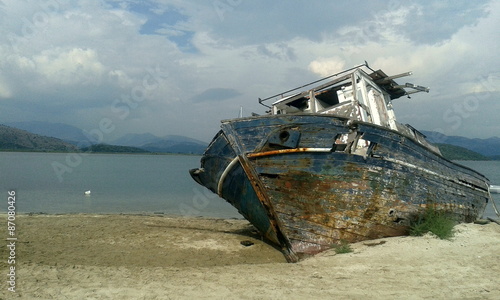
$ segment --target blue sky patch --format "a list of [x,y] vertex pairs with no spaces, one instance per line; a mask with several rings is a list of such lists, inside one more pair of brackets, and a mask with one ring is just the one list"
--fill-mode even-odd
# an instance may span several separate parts
[[153,3],[145,2],[132,3],[129,9],[134,12],[147,17],[147,21],[142,26],[139,32],[145,35],[161,35],[178,45],[179,49],[184,52],[194,53],[198,50],[192,45],[191,41],[194,35],[194,32],[183,29],[180,25],[184,22],[188,22],[188,17],[180,12],[176,9],[171,7],[163,8]]

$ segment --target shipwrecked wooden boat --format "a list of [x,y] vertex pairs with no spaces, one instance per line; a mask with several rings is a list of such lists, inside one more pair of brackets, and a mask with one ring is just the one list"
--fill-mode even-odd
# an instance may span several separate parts
[[[391,104],[392,100],[420,91],[429,92],[428,88],[411,84],[399,85],[393,80],[412,73],[389,76],[380,70],[374,71],[366,63],[304,86],[258,101],[269,108],[268,114],[222,121],[221,129],[207,148],[201,160],[201,167],[190,171],[193,179],[228,201],[270,241],[282,249],[289,262],[294,262],[332,247],[344,241],[352,242],[407,234],[409,223],[428,207],[448,212],[461,222],[471,222],[481,217],[490,198],[488,179],[473,170],[445,159],[436,147],[427,142],[424,135],[411,126],[398,123]],[[273,104],[264,104],[274,98]]]

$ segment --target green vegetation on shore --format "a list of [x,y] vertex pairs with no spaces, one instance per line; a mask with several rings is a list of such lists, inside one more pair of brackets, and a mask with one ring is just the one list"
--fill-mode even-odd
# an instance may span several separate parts
[[151,152],[140,148],[127,146],[119,146],[103,144],[96,144],[98,145],[93,145],[89,147],[82,148],[81,151],[85,152],[98,153],[131,153],[129,154],[135,153],[139,154],[140,153],[151,153]]
[[429,232],[433,233],[436,236],[441,239],[450,239],[454,234],[453,229],[457,222],[449,215],[443,212],[439,212],[432,208],[428,208],[423,214],[410,225],[410,235],[415,236],[421,236]]
[[[177,136],[172,136],[172,140],[158,140],[146,144],[142,146],[123,146],[104,144],[90,145],[89,147],[90,142],[87,143],[87,147],[81,148],[77,147],[75,142],[68,142],[58,138],[45,136],[0,124],[0,151],[33,152],[77,152],[100,153],[140,153],[142,154],[153,153],[157,154],[162,153],[191,154],[200,155],[207,146],[196,142],[195,140]],[[450,160],[485,160],[500,159],[500,155],[488,157],[462,147],[446,144],[436,144],[439,148],[444,157]],[[130,135],[128,139],[138,138],[137,135]]]
[[444,157],[450,160],[491,160],[491,158],[480,154],[462,147],[448,144],[436,144],[434,145],[438,146],[441,152]]
[[333,248],[336,254],[342,254],[349,253],[353,252],[353,250],[348,242],[344,240],[341,240],[339,244],[333,246]]

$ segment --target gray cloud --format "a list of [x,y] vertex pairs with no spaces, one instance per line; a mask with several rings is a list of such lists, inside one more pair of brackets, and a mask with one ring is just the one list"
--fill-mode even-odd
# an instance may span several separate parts
[[[431,87],[431,94],[416,95],[410,100],[397,103],[399,121],[412,123],[416,128],[449,126],[451,118],[442,118],[451,105],[460,105],[464,95],[480,95],[485,90],[492,96],[500,91],[495,61],[499,60],[497,32],[499,25],[500,0],[451,1],[431,0],[424,3],[415,1],[298,1],[155,1],[99,1],[45,1],[28,0],[4,2],[0,10],[0,119],[6,121],[45,121],[62,122],[88,129],[94,128],[101,118],[108,117],[116,124],[116,134],[151,132],[158,135],[181,134],[208,141],[218,129],[220,119],[236,116],[241,105],[247,111],[264,112],[255,100],[313,80],[340,67],[349,67],[367,61],[375,68],[381,68],[389,74],[413,71],[415,75],[408,81]],[[463,120],[461,129],[470,134],[476,132],[479,137],[499,136],[496,118],[490,112],[495,103],[487,103]],[[149,76],[151,70],[161,70],[161,82],[155,85]],[[149,87],[139,101],[132,100],[131,95],[143,86]],[[411,113],[419,111],[419,115],[432,114],[428,119],[420,119]],[[119,113],[113,103],[121,101]],[[222,106],[213,104],[228,99]],[[186,103],[195,104],[186,109]]]
[[408,17],[408,22],[400,28],[401,32],[415,42],[430,44],[437,43],[449,39],[464,26],[476,24],[480,18],[484,17],[489,13],[483,8],[488,1],[484,0],[475,1],[459,0],[448,0],[444,1],[431,1],[427,3],[416,1],[411,1],[400,4],[403,5],[414,5]]
[[225,88],[211,88],[204,91],[199,94],[193,96],[190,100],[194,102],[206,102],[221,101],[233,98],[238,96],[241,95],[237,90]]

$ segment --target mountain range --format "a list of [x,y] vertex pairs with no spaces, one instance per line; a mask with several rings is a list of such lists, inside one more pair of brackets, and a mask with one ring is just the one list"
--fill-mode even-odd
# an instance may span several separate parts
[[81,141],[87,141],[88,139],[84,134],[82,129],[77,128],[77,127],[61,123],[55,123],[35,121],[31,121],[29,122],[15,122],[3,123],[5,125],[15,128],[24,130],[39,135],[51,137],[55,137],[72,144],[77,144]]
[[114,145],[135,147],[144,149],[151,152],[183,153],[200,154],[206,149],[207,143],[187,137],[178,135],[168,135],[161,138],[149,133],[145,133],[143,134],[128,134],[112,142]]
[[[3,134],[0,134],[0,149],[13,149],[26,150],[35,148],[42,151],[66,151],[63,149],[76,149],[76,145],[86,140],[88,145],[88,138],[81,129],[70,125],[60,123],[38,122],[15,122],[13,123],[8,123],[1,127]],[[159,137],[150,133],[143,133],[141,134],[127,134],[111,142],[110,144],[119,146],[140,148],[149,152],[160,153],[176,153],[201,154],[207,146],[206,142],[179,135],[167,135],[163,137]],[[431,143],[439,144],[440,148],[446,147],[443,144],[451,145],[461,147],[480,154],[490,159],[500,159],[500,137],[493,137],[485,139],[473,138],[469,138],[458,136],[448,136],[437,132],[429,131],[421,131]],[[451,148],[455,153],[461,152],[456,148],[447,147],[446,150],[448,154]],[[94,149],[109,149],[109,147],[94,147]],[[467,157],[476,157],[469,154],[468,152]],[[30,137],[27,133],[36,134]],[[47,141],[46,137],[52,137]],[[26,130],[23,134],[22,130]]]
[[[111,142],[111,145],[141,148],[147,152],[166,153],[201,154],[207,146],[206,142],[201,141],[187,137],[178,135],[168,135],[163,137],[159,137],[149,133],[142,134],[127,134]],[[90,146],[89,137],[85,135],[83,130],[67,124],[34,121],[32,122],[16,122],[4,123],[8,126],[41,136],[54,137],[68,144]],[[109,149],[109,147],[105,148],[101,147],[91,149]]]
[[462,147],[481,154],[488,157],[496,157],[500,156],[500,137],[492,137],[485,139],[473,138],[469,138],[458,136],[448,136],[438,132],[430,131],[420,131],[426,136],[428,141],[432,143],[439,144],[447,144]]
[[78,151],[78,148],[74,145],[57,138],[40,135],[16,128],[3,125],[0,125],[0,149],[5,150],[26,151],[30,151],[37,150],[35,151],[60,152],[67,152]]

